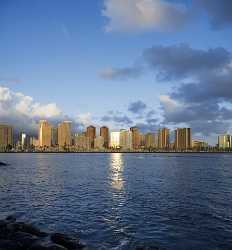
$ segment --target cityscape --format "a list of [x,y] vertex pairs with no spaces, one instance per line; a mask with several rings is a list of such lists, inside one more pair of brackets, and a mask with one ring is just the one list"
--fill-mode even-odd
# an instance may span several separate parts
[[205,141],[197,140],[192,137],[192,128],[178,128],[172,131],[168,128],[161,128],[154,132],[141,133],[138,127],[131,127],[128,129],[121,129],[118,131],[112,131],[106,126],[101,126],[98,132],[96,127],[91,125],[87,127],[85,131],[80,133],[72,133],[72,121],[64,121],[59,123],[57,127],[45,120],[40,120],[38,126],[38,136],[33,136],[29,135],[24,132],[21,132],[15,135],[13,126],[5,124],[0,124],[0,148],[1,152],[116,152],[188,152],[199,152],[232,151],[232,136],[228,134],[218,135],[218,142],[215,146],[211,146]]

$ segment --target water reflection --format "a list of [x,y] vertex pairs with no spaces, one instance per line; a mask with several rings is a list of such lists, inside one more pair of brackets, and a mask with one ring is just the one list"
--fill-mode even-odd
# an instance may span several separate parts
[[110,175],[111,181],[111,185],[114,189],[121,190],[123,189],[124,185],[123,173],[124,167],[123,157],[121,153],[112,153],[111,156],[111,163],[110,161],[111,169]]

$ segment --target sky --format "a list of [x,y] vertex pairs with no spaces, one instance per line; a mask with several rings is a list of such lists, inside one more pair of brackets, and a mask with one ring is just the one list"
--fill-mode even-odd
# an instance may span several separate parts
[[54,123],[67,119],[73,121],[73,130],[80,131],[90,124],[98,126],[107,125],[113,130],[138,126],[143,132],[150,131],[155,132],[159,127],[173,128],[191,126],[195,139],[204,139],[214,144],[218,134],[232,132],[232,0],[96,0],[0,0],[0,121],[12,124],[17,132],[21,130],[31,133],[35,133],[39,119],[47,119]]

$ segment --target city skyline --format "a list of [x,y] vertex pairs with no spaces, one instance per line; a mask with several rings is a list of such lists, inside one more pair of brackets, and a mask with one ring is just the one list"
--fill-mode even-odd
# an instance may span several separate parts
[[228,12],[231,8],[231,1],[226,0],[198,1],[181,0],[177,1],[167,0],[126,0],[66,1],[33,2],[28,0],[16,1],[0,2],[0,33],[2,38],[0,50],[0,122],[8,122],[15,125],[15,129],[19,131],[23,128],[26,132],[36,131],[38,121],[43,118],[57,123],[63,120],[71,120],[77,129],[81,130],[90,124],[111,127],[115,129],[127,128],[135,126],[146,132],[165,126],[171,129],[178,127],[192,127],[196,138],[209,141],[210,145],[216,143],[218,134],[232,133],[231,77],[232,73],[231,18]]
[[185,151],[189,152],[232,151],[232,136],[229,134],[221,134],[217,136],[217,145],[209,145],[207,141],[197,139],[193,137],[192,128],[178,128],[171,130],[165,127],[159,129],[155,131],[151,131],[144,133],[136,127],[131,127],[127,129],[122,128],[118,131],[113,130],[107,126],[103,126],[98,128],[92,125],[87,126],[84,131],[78,132],[73,130],[71,121],[63,121],[55,125],[46,120],[40,120],[37,125],[38,127],[37,135],[26,134],[23,130],[19,133],[14,133],[14,126],[7,124],[0,124],[0,151],[3,152],[42,152],[60,152],[69,151],[74,152],[90,151],[99,152],[112,151],[119,150],[123,152],[144,152],[169,151],[174,152]]

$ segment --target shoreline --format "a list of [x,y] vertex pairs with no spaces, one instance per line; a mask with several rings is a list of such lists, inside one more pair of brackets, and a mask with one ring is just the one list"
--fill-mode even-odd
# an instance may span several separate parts
[[29,152],[17,151],[15,152],[0,152],[0,154],[110,154],[114,153],[129,154],[232,154],[232,151],[72,151],[66,152],[60,151],[54,152],[56,151],[41,151]]

